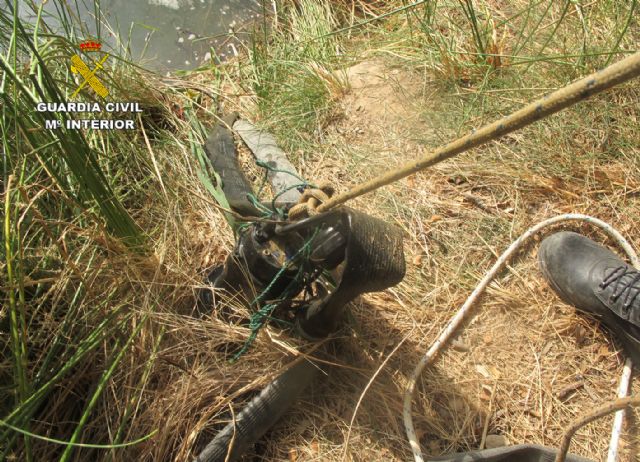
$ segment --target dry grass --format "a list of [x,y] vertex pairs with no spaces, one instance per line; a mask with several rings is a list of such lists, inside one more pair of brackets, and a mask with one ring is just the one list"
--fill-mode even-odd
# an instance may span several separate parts
[[[397,224],[406,231],[405,252],[409,267],[404,282],[384,293],[366,295],[351,305],[348,323],[333,342],[334,365],[326,377],[257,447],[260,460],[408,460],[410,456],[401,421],[401,400],[408,374],[501,251],[530,225],[556,214],[570,212],[588,213],[613,223],[633,242],[638,243],[638,192],[640,173],[636,132],[638,85],[634,83],[583,104],[542,123],[353,202],[353,206]],[[510,443],[534,443],[557,446],[567,424],[596,405],[614,397],[623,361],[611,339],[593,321],[577,314],[551,292],[539,274],[535,259],[537,244],[533,241],[489,289],[457,340],[423,376],[414,405],[415,424],[426,453],[435,455],[481,447],[484,433],[505,435]],[[348,95],[340,99],[336,116],[309,135],[294,134],[305,139],[293,153],[302,175],[314,180],[330,180],[342,190],[498,116],[604,62],[596,57],[584,68],[542,62],[524,76],[505,59],[480,68],[472,54],[453,54],[438,67],[421,60],[419,47],[408,46],[406,20],[395,18],[393,34],[376,35],[347,48],[344,60],[358,65],[346,68],[350,84]],[[571,451],[598,461],[605,458],[612,418],[585,427],[574,439]],[[634,461],[639,445],[638,433],[628,426],[621,460]],[[580,21],[578,13],[570,11],[568,25],[549,46],[549,54],[569,52],[557,46]],[[263,119],[287,143],[292,139],[287,119]],[[507,17],[524,6],[483,3],[478,8]],[[604,236],[583,225],[568,227],[610,244]],[[603,11],[589,10],[595,31],[606,23],[595,21]],[[365,386],[387,358],[386,364],[368,390]],[[357,402],[366,391],[352,428],[350,424]],[[256,115],[243,104],[237,107],[251,119]],[[455,47],[469,44],[460,32]],[[406,337],[406,341],[389,360],[391,351]],[[536,48],[545,37],[536,37],[530,48]],[[553,20],[541,24],[548,31]]]
[[[334,368],[328,378],[314,390],[313,399],[291,414],[290,420],[275,431],[265,453],[267,460],[286,459],[288,450],[300,455],[300,460],[339,460],[353,410],[366,384],[397,343],[411,333],[403,347],[392,358],[367,393],[351,431],[348,460],[407,460],[409,456],[401,421],[401,398],[407,375],[500,252],[528,226],[556,214],[570,211],[588,213],[612,222],[636,243],[638,169],[622,159],[599,167],[589,157],[573,163],[573,176],[562,180],[522,171],[519,157],[525,155],[534,162],[528,149],[537,144],[531,137],[528,144],[515,146],[510,140],[464,156],[356,202],[358,208],[397,223],[406,230],[405,253],[410,267],[403,283],[384,294],[367,295],[351,307],[353,318],[337,342],[336,360],[352,367]],[[614,347],[593,322],[577,315],[552,294],[536,269],[534,244],[513,264],[509,273],[492,285],[473,318],[459,335],[460,346],[449,348],[435,366],[424,374],[414,409],[417,430],[426,451],[431,454],[479,448],[485,424],[489,434],[504,434],[511,443],[537,443],[555,447],[569,422],[594,406],[613,397],[622,365]],[[399,119],[399,124],[380,119],[380,100],[370,108],[347,107],[344,122],[325,135],[322,144],[331,148],[305,156],[305,174],[342,185],[413,157],[424,149],[411,140],[406,131],[416,131],[423,140],[436,128]],[[600,461],[606,452],[611,419],[606,419],[579,432],[571,451]],[[558,159],[553,136],[536,148],[540,163]],[[627,444],[625,460],[633,460],[638,436],[631,430]],[[419,103],[433,105],[433,92],[428,92]],[[572,227],[603,241],[589,228]],[[444,109],[433,109],[434,118],[442,117]],[[391,76],[391,88],[400,80]],[[391,107],[392,119],[399,108]]]
[[[383,293],[365,295],[351,304],[344,328],[325,346],[331,365],[321,365],[326,374],[259,444],[247,460],[326,461],[410,460],[401,417],[403,392],[413,367],[501,251],[531,224],[559,213],[584,212],[608,221],[639,246],[640,151],[637,132],[639,84],[632,83],[508,137],[355,201],[350,205],[403,227],[408,271],[403,283]],[[586,51],[598,49],[624,17],[613,17],[615,2],[595,2],[570,11],[546,51],[566,57],[534,63],[526,74],[510,48],[526,25],[522,16],[503,25],[499,21],[531,6],[528,2],[479,1],[478,8],[488,26],[484,47],[509,57],[479,62],[463,15],[454,2],[433,13],[437,19],[427,29],[428,5],[415,14],[399,14],[354,33],[351,41],[323,43],[322,56],[303,50],[279,54],[266,70],[254,61],[233,63],[224,71],[192,75],[190,86],[223,95],[216,102],[198,96],[198,116],[211,125],[214,112],[237,110],[275,131],[306,179],[332,181],[341,191],[495,117],[605,62],[608,56],[572,57],[583,48],[576,36],[587,17],[592,35]],[[234,244],[232,233],[195,174],[197,165],[189,151],[189,125],[175,116],[172,138],[151,140],[167,198],[147,159],[139,162],[147,174],[144,201],[129,207],[149,237],[150,257],[133,256],[108,238],[100,227],[84,228],[50,219],[64,237],[50,248],[26,249],[30,256],[64,255],[68,239],[72,255],[42,298],[48,303],[68,303],[83,280],[83,312],[109,298],[115,307],[129,314],[126,332],[146,322],[105,389],[82,435],[82,442],[110,442],[123,421],[122,442],[159,430],[152,440],[130,448],[109,451],[75,450],[74,460],[189,461],[243,404],[299,352],[310,353],[314,347],[272,327],[263,330],[250,351],[234,364],[228,362],[250,331],[215,312],[201,320],[193,316],[194,296],[208,267],[221,263]],[[535,241],[490,288],[454,344],[424,373],[414,403],[414,419],[424,450],[432,455],[480,447],[484,433],[505,435],[511,443],[558,445],[564,429],[576,417],[614,396],[623,358],[594,321],[576,314],[549,290],[535,266]],[[51,395],[29,430],[52,438],[71,434],[117,341],[125,341],[120,331],[106,339]],[[604,419],[579,431],[570,451],[597,460],[605,458],[612,419]],[[640,446],[638,432],[627,426],[622,461],[636,461]],[[60,447],[32,439],[35,461],[60,457]],[[547,35],[533,36],[517,56],[535,56]],[[562,9],[555,3],[539,30],[552,31]],[[181,104],[194,95],[166,90],[168,101]],[[640,36],[634,21],[622,46],[628,48]],[[376,1],[356,4],[367,14],[385,7]],[[55,332],[60,320],[44,318],[42,331]],[[584,226],[571,227],[605,243],[605,237]],[[246,303],[231,301],[238,318],[247,317]],[[21,445],[8,459],[24,460]],[[3,359],[3,374],[10,374],[10,365]],[[261,172],[252,170],[252,180],[257,183]],[[531,10],[540,15],[546,4]]]

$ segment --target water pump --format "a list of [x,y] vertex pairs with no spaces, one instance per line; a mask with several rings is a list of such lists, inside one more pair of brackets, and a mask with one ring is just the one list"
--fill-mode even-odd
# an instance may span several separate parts
[[[210,306],[214,303],[216,290],[239,294],[256,309],[270,303],[294,314],[297,333],[310,340],[320,340],[338,329],[344,306],[362,293],[383,290],[400,282],[405,272],[401,230],[396,227],[376,218],[350,208],[342,207],[293,222],[280,218],[292,204],[285,205],[283,210],[276,211],[271,203],[265,203],[259,208],[247,198],[254,193],[237,163],[237,153],[231,132],[223,123],[214,129],[205,146],[208,157],[222,182],[222,188],[233,210],[246,217],[263,215],[262,219],[251,222],[239,230],[235,247],[224,264],[213,269],[207,278],[213,290],[207,290],[201,295],[202,306]],[[271,210],[272,214],[265,217],[264,210]]]

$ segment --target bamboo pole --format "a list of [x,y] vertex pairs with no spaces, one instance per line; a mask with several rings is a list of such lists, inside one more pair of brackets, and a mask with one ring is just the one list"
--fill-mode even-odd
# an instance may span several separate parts
[[343,193],[336,195],[316,208],[318,212],[324,212],[349,200],[372,191],[420,171],[475,147],[496,139],[548,116],[598,93],[636,77],[640,74],[640,51],[618,62],[558,90],[529,104],[510,115],[496,121],[455,140],[416,160],[412,160],[397,168],[358,185]]

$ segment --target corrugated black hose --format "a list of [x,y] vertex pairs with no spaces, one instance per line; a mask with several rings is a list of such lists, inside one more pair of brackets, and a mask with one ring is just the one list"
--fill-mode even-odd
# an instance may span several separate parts
[[304,359],[291,367],[266,386],[259,395],[252,399],[236,417],[222,430],[216,436],[205,448],[195,460],[195,462],[217,462],[234,461],[243,454],[270,429],[301,395],[319,373],[319,368],[308,360]]

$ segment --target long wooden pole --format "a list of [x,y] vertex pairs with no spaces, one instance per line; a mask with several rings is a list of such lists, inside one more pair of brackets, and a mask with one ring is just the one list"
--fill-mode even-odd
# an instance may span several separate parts
[[406,163],[398,168],[355,186],[343,193],[336,195],[317,207],[317,212],[326,211],[349,200],[389,184],[480,145],[496,139],[548,116],[591,96],[636,77],[640,74],[640,51],[620,61],[554,92],[536,101],[529,104],[512,114],[496,121],[453,141],[418,159]]

